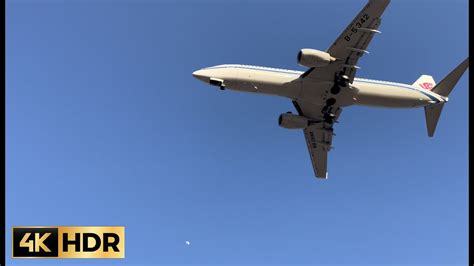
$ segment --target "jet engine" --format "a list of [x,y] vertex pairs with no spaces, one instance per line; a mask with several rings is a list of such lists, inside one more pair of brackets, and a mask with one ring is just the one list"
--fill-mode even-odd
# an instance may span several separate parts
[[317,67],[326,66],[330,63],[336,60],[336,59],[329,54],[325,52],[317,50],[311,49],[301,49],[298,54],[297,57],[298,64],[307,67]]
[[310,121],[309,119],[303,116],[293,114],[289,112],[290,113],[285,113],[280,115],[278,121],[279,126],[290,129],[303,129],[307,127],[309,125]]

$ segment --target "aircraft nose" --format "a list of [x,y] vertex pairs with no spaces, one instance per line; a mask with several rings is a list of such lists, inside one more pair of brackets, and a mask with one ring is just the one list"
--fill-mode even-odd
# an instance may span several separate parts
[[207,83],[208,81],[209,83],[209,75],[208,75],[206,70],[200,69],[201,70],[194,71],[192,74],[194,77],[202,81]]

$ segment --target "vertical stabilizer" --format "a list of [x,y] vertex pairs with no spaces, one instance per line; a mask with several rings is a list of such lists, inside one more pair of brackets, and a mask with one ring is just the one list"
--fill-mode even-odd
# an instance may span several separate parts
[[411,85],[417,87],[424,89],[431,90],[434,88],[435,84],[435,82],[432,76],[428,75],[422,75]]

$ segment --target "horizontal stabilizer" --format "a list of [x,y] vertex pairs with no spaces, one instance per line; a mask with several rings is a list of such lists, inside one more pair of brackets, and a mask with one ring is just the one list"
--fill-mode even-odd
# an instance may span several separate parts
[[450,73],[438,84],[434,87],[432,91],[440,95],[444,96],[448,96],[451,92],[461,77],[468,67],[469,65],[469,58],[467,58],[460,64]]
[[437,104],[429,105],[424,107],[425,111],[425,115],[427,128],[428,134],[429,137],[433,137],[437,125],[444,105],[444,103],[440,103],[442,104]]

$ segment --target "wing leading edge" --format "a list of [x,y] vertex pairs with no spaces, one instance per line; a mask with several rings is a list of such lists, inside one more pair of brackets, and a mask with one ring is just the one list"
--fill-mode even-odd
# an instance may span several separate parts
[[375,33],[381,33],[378,31],[381,21],[381,16],[391,0],[370,0],[327,50],[327,53],[338,60],[324,67],[312,68],[305,72],[301,77],[325,81],[333,81],[336,74],[341,76],[346,75],[349,79],[349,83],[352,83],[357,69],[358,69],[357,62],[362,55],[368,53],[367,48]]

